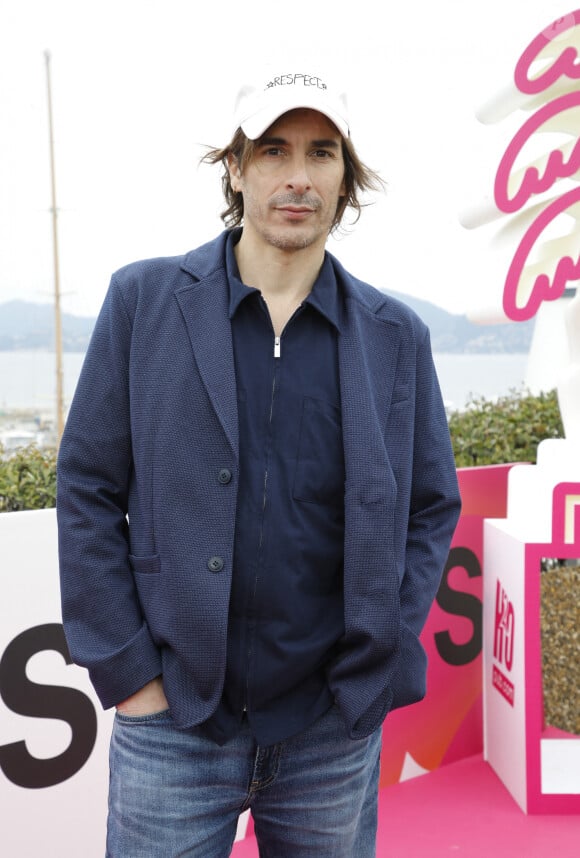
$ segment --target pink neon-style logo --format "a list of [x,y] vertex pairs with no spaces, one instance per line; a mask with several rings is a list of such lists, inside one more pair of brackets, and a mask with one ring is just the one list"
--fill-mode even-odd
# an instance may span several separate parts
[[[509,186],[516,160],[527,142],[557,117],[568,116],[572,127],[579,121],[574,111],[580,112],[580,92],[572,92],[547,102],[520,129],[509,144],[497,170],[494,186],[494,199],[499,210],[511,214],[521,210],[533,196],[550,190],[559,180],[573,177],[580,169],[580,138],[566,157],[561,149],[555,148],[549,154],[542,173],[534,166],[525,170],[516,190],[510,193]],[[521,283],[523,271],[536,244],[547,227],[558,217],[565,214],[580,201],[580,189],[570,191],[548,205],[531,225],[520,242],[508,271],[504,287],[503,301],[504,313],[514,321],[524,321],[533,317],[543,301],[556,300],[564,293],[567,283],[580,278],[580,253],[576,260],[567,255],[558,260],[552,278],[544,273],[536,276],[526,301],[521,300]],[[580,63],[577,49],[571,46],[565,47],[538,76],[532,78],[529,72],[531,67],[545,47],[564,32],[580,25],[580,9],[557,20],[534,39],[522,54],[515,68],[515,82],[519,90],[527,94],[537,94],[545,91],[563,76],[571,80],[580,80]]]
[[528,94],[537,94],[548,89],[559,77],[567,77],[571,79],[580,79],[580,62],[574,62],[578,57],[578,50],[568,45],[550,66],[534,79],[529,76],[530,67],[547,45],[567,30],[580,24],[580,10],[576,10],[555,21],[533,39],[519,59],[515,69],[515,82],[518,89],[522,92]]

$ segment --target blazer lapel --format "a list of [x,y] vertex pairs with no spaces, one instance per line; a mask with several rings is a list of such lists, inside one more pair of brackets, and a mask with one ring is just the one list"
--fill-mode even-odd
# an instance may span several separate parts
[[384,474],[391,472],[383,437],[393,389],[400,339],[399,325],[378,318],[353,299],[347,303],[346,321],[339,338],[339,351],[343,432],[347,486],[360,492],[363,499],[368,500],[376,493],[383,497],[390,490]]
[[228,292],[226,276],[223,269],[218,269],[202,280],[177,290],[175,294],[184,318],[195,360],[212,404],[234,453],[238,457],[238,423],[236,382],[230,319],[228,313]]
[[400,330],[397,324],[379,319],[357,301],[351,299],[347,304],[346,323],[339,336],[339,359],[341,383],[341,400],[346,477],[345,498],[344,580],[345,594],[345,639],[374,641],[377,637],[372,618],[381,615],[380,642],[386,650],[397,651],[400,645],[399,584],[394,547],[394,528],[397,488],[385,442],[385,432],[392,395],[400,341]]

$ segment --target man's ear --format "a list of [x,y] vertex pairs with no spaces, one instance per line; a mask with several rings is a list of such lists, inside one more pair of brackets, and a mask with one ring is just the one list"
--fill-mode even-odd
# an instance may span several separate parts
[[236,193],[242,191],[241,182],[241,173],[238,161],[233,153],[229,153],[227,159],[227,163],[230,179],[230,183],[233,191]]

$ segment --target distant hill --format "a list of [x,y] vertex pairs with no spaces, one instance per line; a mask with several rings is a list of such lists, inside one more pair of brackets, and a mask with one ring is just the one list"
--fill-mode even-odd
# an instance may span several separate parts
[[[54,350],[54,307],[50,304],[41,304],[17,300],[0,304],[0,351],[25,350]],[[95,322],[95,318],[81,317],[64,313],[62,317],[62,328],[63,350],[74,352],[85,352]]]
[[430,302],[395,292],[386,292],[414,309],[428,326],[430,330],[433,351],[441,353],[528,353],[531,343],[535,320],[492,325],[479,325],[472,322],[464,315],[452,314]]
[[[453,314],[427,301],[394,292],[388,292],[414,309],[430,328],[433,351],[451,353],[528,353],[533,329],[533,321],[489,326],[482,326],[471,323],[466,316]],[[52,350],[54,346],[54,312],[53,305],[14,300],[0,304],[0,351],[25,350]],[[63,313],[62,320],[63,350],[73,352],[84,352],[87,347],[96,319]]]

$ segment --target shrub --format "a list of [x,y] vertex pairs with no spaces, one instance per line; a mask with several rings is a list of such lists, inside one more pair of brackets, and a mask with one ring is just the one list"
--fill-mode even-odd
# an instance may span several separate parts
[[544,439],[565,437],[555,390],[535,396],[525,391],[513,391],[497,400],[476,399],[469,403],[465,411],[453,412],[448,420],[457,467],[465,467],[516,462],[536,463],[537,445]]
[[33,445],[19,449],[8,457],[3,456],[3,451],[0,445],[0,512],[4,512],[39,509],[54,507],[56,503],[56,452],[52,450],[42,450]]

